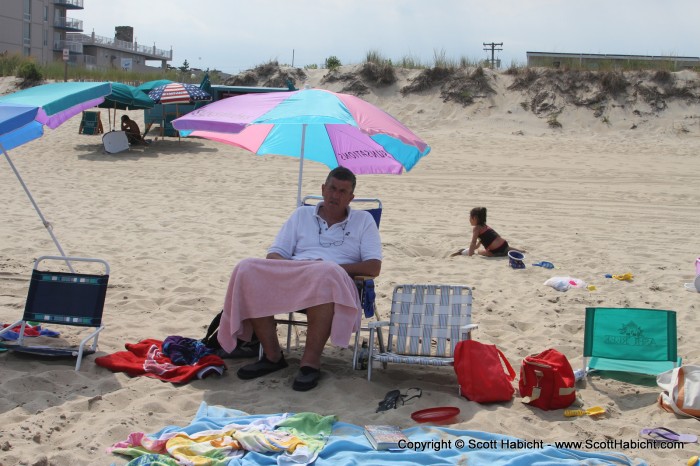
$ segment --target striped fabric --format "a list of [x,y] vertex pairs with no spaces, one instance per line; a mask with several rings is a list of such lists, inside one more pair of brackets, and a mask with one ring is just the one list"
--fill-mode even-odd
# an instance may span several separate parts
[[465,337],[462,327],[471,323],[472,290],[469,286],[455,285],[429,285],[415,284],[396,286],[394,290],[389,325],[389,338],[386,352],[371,355],[373,360],[384,363],[400,363],[439,366],[453,365],[453,355],[456,344]]

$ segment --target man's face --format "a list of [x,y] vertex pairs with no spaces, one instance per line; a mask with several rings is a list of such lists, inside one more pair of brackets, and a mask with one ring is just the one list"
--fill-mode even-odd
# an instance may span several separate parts
[[350,181],[339,180],[335,178],[331,178],[329,182],[322,185],[322,193],[324,201],[324,207],[327,208],[337,214],[344,213],[354,197],[352,190],[352,182]]

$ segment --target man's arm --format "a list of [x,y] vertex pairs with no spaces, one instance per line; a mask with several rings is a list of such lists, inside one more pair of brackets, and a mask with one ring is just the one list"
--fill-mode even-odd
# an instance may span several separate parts
[[266,255],[266,259],[267,259],[286,260],[288,260],[287,259],[278,253],[272,252],[273,253],[269,253]]
[[376,277],[380,275],[382,260],[372,259],[356,263],[346,264],[340,264],[340,267],[344,269],[351,277],[360,276],[365,276]]

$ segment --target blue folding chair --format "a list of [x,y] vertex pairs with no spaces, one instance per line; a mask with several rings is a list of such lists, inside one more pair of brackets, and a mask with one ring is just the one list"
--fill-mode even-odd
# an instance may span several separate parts
[[[96,352],[99,334],[104,328],[102,317],[110,270],[109,264],[105,260],[89,258],[54,256],[40,256],[35,262],[29,287],[23,318],[0,331],[0,336],[11,333],[19,324],[20,328],[16,343],[4,342],[0,345],[5,349],[44,356],[67,357],[77,357],[75,371],[79,370],[84,355]],[[84,338],[77,347],[63,347],[39,345],[25,345],[25,330],[28,322],[46,323],[52,326],[72,326],[92,328],[92,332]],[[104,274],[75,273],[72,264],[77,262],[97,263],[106,269]],[[71,272],[39,270],[39,263],[50,260],[64,262],[70,265]],[[86,347],[91,340],[91,345]]]

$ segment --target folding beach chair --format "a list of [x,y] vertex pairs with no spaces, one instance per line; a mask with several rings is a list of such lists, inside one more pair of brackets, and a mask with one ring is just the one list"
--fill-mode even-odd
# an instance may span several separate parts
[[[375,297],[374,290],[374,277],[355,277],[355,283],[357,287],[363,309],[362,310],[365,318],[370,319],[374,317],[378,320],[376,313]],[[354,209],[361,209],[370,213],[379,228],[383,206],[381,200],[377,198],[356,198],[351,201],[351,207]],[[289,353],[291,346],[292,326],[307,326],[306,320],[299,320],[295,319],[295,312],[290,312],[287,319],[275,319],[276,324],[287,324],[287,353]],[[360,331],[370,331],[369,326],[363,325],[355,335],[353,351],[353,369],[357,368],[360,345]],[[312,195],[307,195],[302,200],[302,205],[314,205],[323,200],[322,196]],[[381,351],[383,351],[383,342],[381,332],[379,328],[377,341]],[[260,358],[262,358],[262,345],[260,351]],[[372,337],[369,342],[373,341]]]
[[[83,355],[96,352],[99,334],[103,329],[102,316],[110,269],[108,263],[102,259],[55,256],[42,256],[35,260],[23,317],[0,332],[0,337],[20,325],[19,337],[16,343],[3,342],[2,347],[11,350],[45,356],[68,356],[77,357],[75,371],[79,371]],[[82,339],[78,347],[67,347],[31,345],[25,345],[25,330],[28,322],[46,323],[52,326],[71,326],[93,328],[92,332]],[[39,270],[39,264],[44,261],[58,261],[73,265],[78,262],[93,263],[101,265],[105,270],[105,274],[93,274],[70,272]],[[86,348],[86,344],[92,340],[92,344]]]
[[383,327],[389,327],[389,333],[386,352],[382,351],[375,355],[372,345],[369,349],[368,380],[372,378],[372,362],[413,364],[439,366],[450,366],[454,364],[454,351],[458,341],[471,339],[471,332],[479,326],[471,323],[472,288],[462,285],[409,284],[411,285],[398,285],[394,288],[389,321],[369,322],[370,340],[374,340],[374,332]]
[[83,134],[92,135],[105,133],[102,125],[100,113],[99,111],[82,111],[82,117],[79,128],[79,134]]
[[591,370],[604,370],[630,372],[655,375],[681,365],[681,360],[677,354],[676,311],[665,310],[627,308],[586,308],[584,336],[583,367],[583,376]]

